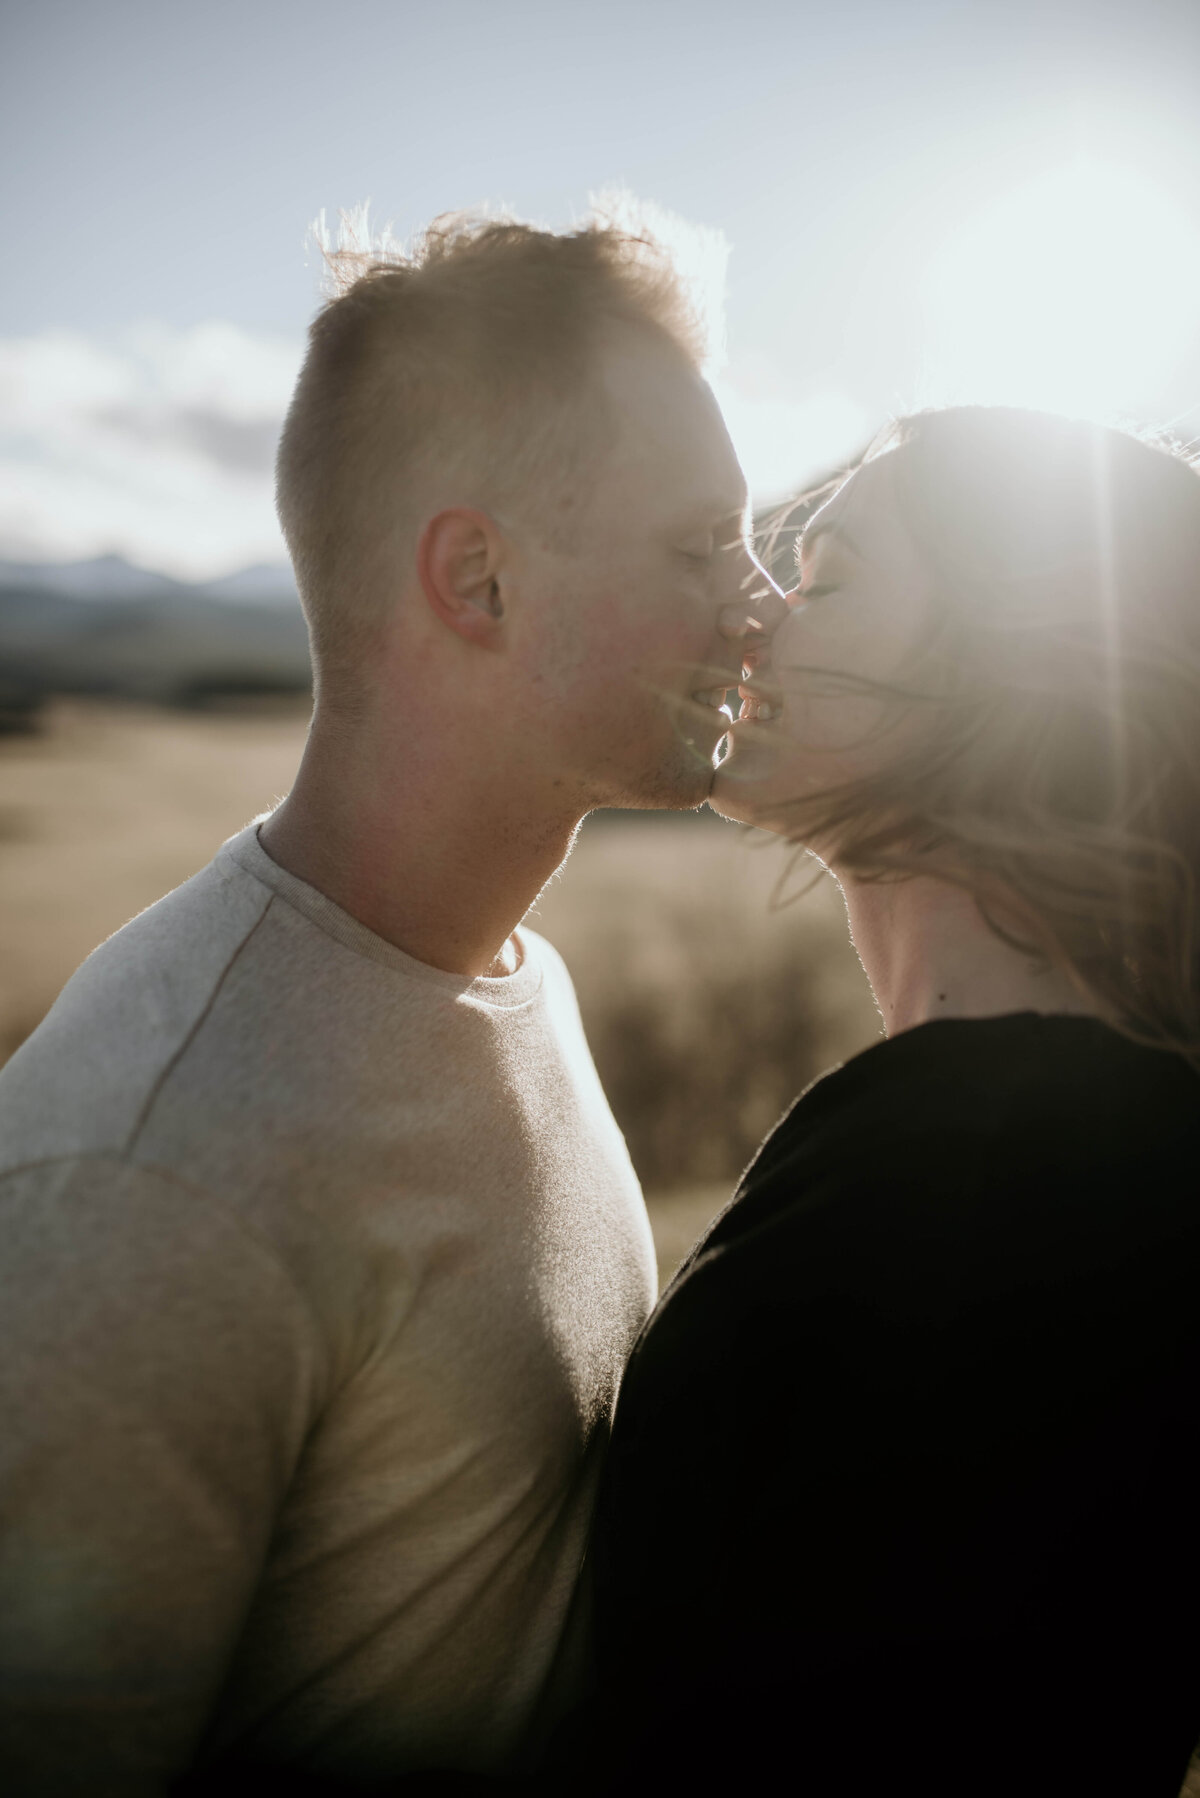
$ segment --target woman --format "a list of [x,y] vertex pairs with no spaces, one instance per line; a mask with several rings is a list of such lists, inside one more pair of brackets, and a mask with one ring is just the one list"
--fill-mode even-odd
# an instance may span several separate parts
[[716,787],[717,808],[816,852],[838,878],[888,1037],[804,1093],[764,1145],[729,1206],[677,1275],[637,1348],[623,1386],[593,1553],[605,1785],[655,1773],[669,1791],[1173,1796],[1200,1730],[1200,1524],[1200,1081],[1200,475],[1175,453],[1118,433],[1013,410],[962,409],[905,420],[809,523],[799,550],[800,582],[766,660],[753,668]]

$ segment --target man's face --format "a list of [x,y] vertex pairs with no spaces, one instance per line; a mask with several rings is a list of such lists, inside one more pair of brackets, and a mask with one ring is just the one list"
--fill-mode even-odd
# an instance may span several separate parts
[[747,496],[744,479],[712,393],[701,379],[654,345],[633,341],[610,348],[603,370],[617,435],[601,459],[567,550],[538,544],[530,557],[539,629],[523,668],[542,705],[540,737],[556,764],[556,779],[577,793],[581,807],[691,808],[705,800],[712,781],[714,752],[729,723],[719,709],[740,675],[740,648],[718,632],[718,613],[764,580],[745,544]]

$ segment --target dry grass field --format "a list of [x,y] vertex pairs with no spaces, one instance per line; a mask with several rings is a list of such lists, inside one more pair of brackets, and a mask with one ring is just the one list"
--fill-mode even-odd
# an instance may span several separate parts
[[303,745],[306,712],[294,706],[280,714],[212,715],[64,700],[49,710],[42,731],[0,739],[0,1055],[7,1056],[37,1023],[62,985],[87,954],[125,921],[201,867],[226,837],[288,789]]
[[[726,1199],[746,1158],[792,1096],[819,1071],[878,1038],[879,1020],[847,937],[839,899],[828,882],[793,906],[772,904],[789,864],[781,849],[711,819],[614,816],[589,820],[566,867],[535,906],[530,922],[558,945],[573,970],[593,1051],[647,1191],[663,1281]],[[66,979],[91,949],[130,917],[201,867],[224,839],[288,790],[303,745],[304,708],[213,714],[65,702],[52,709],[40,734],[0,739],[0,1061],[34,1028]],[[1194,1764],[1180,1798],[1200,1798],[1200,1765]]]
[[[599,815],[586,824],[567,866],[535,906],[530,922],[559,946],[573,972],[594,1053],[648,1195],[664,1273],[669,1271],[727,1197],[744,1162],[791,1098],[817,1072],[875,1038],[879,1022],[846,935],[840,903],[829,882],[791,908],[772,909],[772,892],[789,867],[782,850],[705,816]],[[307,711],[300,705],[226,713],[185,713],[132,705],[60,702],[37,734],[0,739],[0,1060],[35,1026],[75,967],[108,934],[203,865],[222,841],[288,789],[302,749]]]

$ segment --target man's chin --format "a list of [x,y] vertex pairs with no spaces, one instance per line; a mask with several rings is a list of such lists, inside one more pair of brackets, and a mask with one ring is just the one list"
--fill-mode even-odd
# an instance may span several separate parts
[[706,801],[711,801],[711,775],[706,785],[700,786],[663,779],[608,801],[607,809],[675,811],[698,811]]
[[710,797],[715,774],[714,761],[721,734],[712,730],[690,737],[679,731],[656,744],[657,755],[623,756],[623,767],[608,767],[603,792],[597,792],[592,809],[688,811],[699,809]]
[[699,809],[710,797],[714,776],[712,766],[689,759],[686,763],[660,766],[641,779],[612,794],[606,802],[609,809],[684,811]]

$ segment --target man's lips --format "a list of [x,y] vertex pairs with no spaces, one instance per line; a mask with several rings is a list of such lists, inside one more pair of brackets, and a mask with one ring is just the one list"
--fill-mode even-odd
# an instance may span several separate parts
[[732,719],[732,712],[726,702],[726,695],[734,683],[731,676],[729,683],[700,690],[692,693],[691,698],[694,703],[706,709],[711,709],[719,714],[723,714],[728,719]]
[[732,667],[722,658],[714,658],[710,663],[696,665],[692,672],[692,678],[704,683],[692,689],[690,697],[693,704],[713,714],[713,722],[724,726],[733,720],[733,713],[727,702],[727,695],[749,671],[742,662]]

